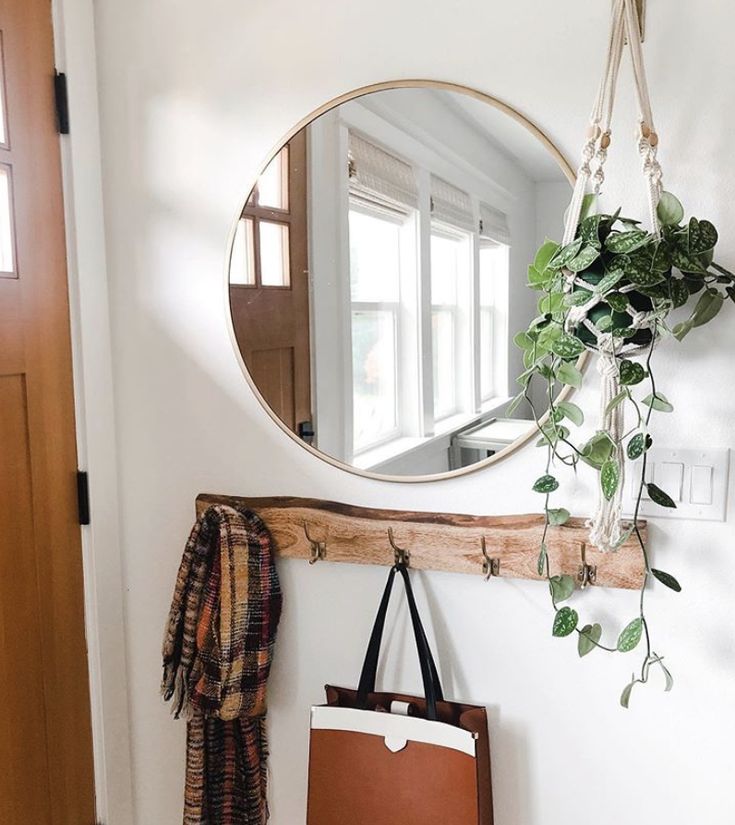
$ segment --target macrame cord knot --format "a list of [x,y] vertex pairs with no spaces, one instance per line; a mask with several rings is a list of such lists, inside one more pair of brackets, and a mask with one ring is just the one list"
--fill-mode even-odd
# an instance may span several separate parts
[[[562,246],[566,246],[574,240],[580,220],[587,185],[591,182],[595,194],[599,193],[605,178],[604,168],[611,140],[611,124],[620,67],[626,39],[629,46],[639,113],[639,130],[636,141],[645,180],[651,231],[658,238],[661,232],[657,210],[663,187],[663,175],[658,159],[659,138],[655,130],[643,57],[635,0],[615,0],[605,67],[588,127],[576,183],[567,216]],[[608,434],[615,445],[609,460],[617,462],[619,477],[617,488],[608,499],[600,486],[596,515],[588,522],[591,543],[603,551],[616,550],[623,538],[621,517],[625,459],[621,443],[624,432],[623,405],[610,403],[620,394],[619,357],[637,352],[637,346],[609,333],[601,334],[587,315],[600,299],[593,294],[586,304],[569,308],[565,322],[565,330],[570,333],[582,325],[597,338],[597,367],[600,377],[600,429]],[[655,330],[657,317],[656,312],[643,312],[628,306],[627,311],[631,318],[631,328],[635,330],[650,328]],[[565,291],[571,292],[577,282],[575,273],[565,272]],[[638,287],[632,284],[620,288],[621,293],[634,292]]]

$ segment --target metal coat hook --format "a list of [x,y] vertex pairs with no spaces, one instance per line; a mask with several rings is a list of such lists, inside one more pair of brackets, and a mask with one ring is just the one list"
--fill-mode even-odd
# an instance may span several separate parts
[[597,567],[588,564],[586,558],[586,543],[581,543],[581,554],[582,564],[578,573],[578,580],[580,584],[580,589],[584,589],[589,585],[593,585],[596,583]]
[[393,530],[389,526],[388,531],[388,536],[390,544],[394,552],[394,561],[396,565],[400,564],[406,567],[410,567],[410,552],[397,546],[394,540]]
[[326,556],[326,549],[327,545],[325,541],[320,542],[312,538],[309,533],[306,521],[304,519],[303,527],[306,538],[311,547],[311,556],[309,560],[309,564],[314,565],[318,560],[323,560]]
[[483,557],[482,570],[483,575],[486,581],[493,577],[499,576],[500,572],[500,558],[490,558],[487,552],[485,536],[481,536],[481,549]]

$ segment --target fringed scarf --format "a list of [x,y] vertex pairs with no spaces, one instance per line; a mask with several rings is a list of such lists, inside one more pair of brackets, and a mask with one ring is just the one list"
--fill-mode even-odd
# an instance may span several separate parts
[[177,579],[163,646],[163,677],[161,691],[166,701],[173,700],[173,712],[176,718],[183,714],[188,719],[184,825],[262,825],[268,820],[267,792],[266,685],[283,601],[267,528],[254,512],[218,505],[209,507],[195,523],[185,548]]

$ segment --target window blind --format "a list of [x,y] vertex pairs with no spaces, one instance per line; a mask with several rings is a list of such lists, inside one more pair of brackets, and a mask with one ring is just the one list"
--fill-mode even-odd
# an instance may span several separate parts
[[471,200],[469,195],[438,177],[432,176],[430,185],[432,218],[466,230],[473,231],[475,227]]
[[480,203],[480,236],[503,244],[510,245],[511,239],[507,216],[502,212],[484,203]]
[[349,137],[349,167],[350,189],[353,193],[388,203],[390,205],[411,209],[418,208],[418,190],[412,167],[351,131]]

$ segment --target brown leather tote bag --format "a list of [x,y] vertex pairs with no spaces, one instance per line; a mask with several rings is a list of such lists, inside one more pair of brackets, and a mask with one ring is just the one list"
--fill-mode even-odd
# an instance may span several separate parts
[[[392,567],[371,635],[357,690],[326,686],[327,705],[312,707],[311,720],[307,825],[493,825],[488,729],[485,707],[445,701],[437,670],[420,618],[405,564]],[[421,697],[375,691],[376,673],[387,611],[396,572],[403,580],[418,653],[425,696]]]

